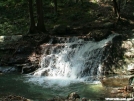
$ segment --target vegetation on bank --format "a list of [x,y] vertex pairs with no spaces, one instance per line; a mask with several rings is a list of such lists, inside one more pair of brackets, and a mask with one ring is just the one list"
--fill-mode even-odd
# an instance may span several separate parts
[[[47,30],[47,31],[51,31],[55,25],[59,25],[59,24],[73,27],[74,28],[80,27],[81,26],[85,26],[92,25],[96,26],[100,25],[105,22],[111,22],[115,24],[117,20],[113,10],[114,4],[112,1],[99,0],[99,2],[96,1],[98,0],[81,0],[84,2],[78,1],[80,2],[76,2],[73,0],[56,0],[57,2],[57,9],[55,14],[55,0],[44,0],[43,3],[44,23]],[[29,29],[30,25],[29,9],[29,5],[28,1],[23,0],[17,1],[19,0],[10,0],[4,1],[6,0],[1,0],[0,3],[0,15],[1,13],[0,22],[0,35],[14,35],[19,34],[23,35],[27,33]],[[133,24],[133,18],[132,20],[133,14],[133,7],[132,5],[134,4],[133,0],[129,0],[128,3],[124,4],[124,2],[122,2],[126,0],[122,0],[121,3],[122,6],[120,8],[121,21],[124,23],[119,25],[124,25],[122,24],[129,25]],[[36,2],[37,1],[33,0],[33,5],[32,3],[33,9],[33,14],[35,22],[35,24],[38,24],[37,20],[38,16],[36,10],[37,10],[36,6]],[[116,28],[119,27],[121,26],[116,26]],[[77,1],[79,0],[75,0]],[[117,0],[113,0],[115,1]]]

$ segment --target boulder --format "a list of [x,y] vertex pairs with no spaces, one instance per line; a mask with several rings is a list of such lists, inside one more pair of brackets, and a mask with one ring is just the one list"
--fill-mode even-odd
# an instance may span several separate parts
[[84,97],[80,100],[83,101],[88,101],[87,98]]
[[33,100],[25,98],[21,96],[13,95],[8,95],[10,96],[5,96],[1,98],[0,97],[0,101],[33,101]]
[[133,58],[134,56],[134,54],[131,52],[126,52],[125,51],[124,56],[128,58]]
[[27,63],[25,64],[16,64],[16,68],[19,69],[17,70],[23,74],[25,74],[33,72],[38,68],[39,68],[38,64]]
[[127,50],[131,49],[133,45],[131,41],[123,41],[122,48],[127,49]]
[[69,94],[67,98],[67,99],[72,100],[74,100],[81,97],[75,92],[73,92]]
[[132,92],[133,92],[133,87],[129,85],[125,86],[124,87],[124,91],[129,93]]
[[132,63],[131,62],[128,66],[127,71],[131,72],[134,71],[134,64]]

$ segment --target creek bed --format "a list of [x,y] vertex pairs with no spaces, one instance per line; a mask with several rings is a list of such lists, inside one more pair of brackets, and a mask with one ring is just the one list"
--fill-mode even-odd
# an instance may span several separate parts
[[[111,79],[107,80],[105,80],[105,87],[102,86],[102,84],[95,84],[81,83],[74,83],[67,86],[61,87],[45,87],[38,85],[37,85],[33,83],[27,82],[25,81],[29,78],[27,76],[19,74],[1,74],[0,77],[0,98],[4,96],[13,95],[23,96],[23,97],[31,99],[35,101],[45,101],[45,100],[53,98],[58,96],[66,98],[70,92],[76,92],[80,95],[81,99],[82,97],[86,97],[88,99],[103,99],[111,97],[111,96],[110,92],[113,88],[118,87],[117,85],[120,84],[119,87],[122,87],[127,84],[127,78],[123,79],[119,79],[118,78],[116,83]],[[112,87],[111,87],[112,85],[112,83],[117,84]],[[123,81],[124,80],[126,81],[126,84],[125,81],[123,85],[123,82],[121,85],[121,81],[122,83]],[[111,84],[110,82],[111,80]],[[107,88],[106,86],[107,84]],[[116,79],[115,80],[116,82]]]
[[81,97],[85,97],[91,99],[93,99],[101,97],[101,95],[105,93],[105,89],[103,88],[101,84],[90,84],[82,83],[72,84],[68,86],[64,87],[60,87],[58,88],[54,87],[48,88],[37,85],[32,83],[26,82],[24,81],[28,78],[26,76],[18,74],[3,74],[1,75],[0,76],[0,98],[4,96],[13,95],[23,96],[23,97],[31,99],[35,101],[44,101],[44,100],[53,98],[57,96],[66,97],[67,97],[69,93],[73,92],[77,92],[80,96]]

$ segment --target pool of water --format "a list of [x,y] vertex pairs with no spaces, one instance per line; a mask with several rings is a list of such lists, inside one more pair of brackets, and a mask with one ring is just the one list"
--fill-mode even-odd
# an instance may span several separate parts
[[17,95],[25,97],[31,99],[35,101],[45,101],[46,99],[50,99],[57,96],[66,97],[67,97],[69,93],[74,92],[78,93],[80,96],[81,97],[85,97],[89,99],[95,99],[107,96],[107,93],[105,87],[104,87],[100,84],[96,84],[80,83],[74,83],[67,86],[59,87],[53,87],[55,86],[48,87],[44,87],[40,85],[35,84],[30,82],[26,82],[26,81],[28,78],[27,76],[18,74],[4,74],[0,75],[0,97],[6,96],[11,94],[12,95]]

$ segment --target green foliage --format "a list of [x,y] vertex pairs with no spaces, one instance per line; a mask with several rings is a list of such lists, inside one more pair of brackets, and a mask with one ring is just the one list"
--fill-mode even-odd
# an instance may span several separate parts
[[[94,21],[96,18],[107,14],[103,14],[107,12],[103,11],[103,5],[100,13],[99,11],[98,13],[97,8],[101,8],[100,7],[96,2],[96,0],[94,0],[95,2],[86,2],[86,0],[83,0],[83,4],[81,4],[81,2],[76,3],[72,0],[57,0],[58,12],[57,14],[54,14],[54,4],[53,0],[47,0],[43,1],[44,19],[46,27],[47,30],[51,30],[55,24],[56,25],[61,24],[68,25],[72,26],[77,25],[77,26],[82,25],[88,22]],[[29,18],[28,0],[0,0],[0,35],[4,35],[19,34],[26,34],[29,28],[30,23]],[[35,4],[35,0],[33,0],[34,2],[33,7],[34,5],[34,12],[35,22],[37,22],[37,16]],[[108,18],[108,20],[110,19],[106,16],[105,18]],[[131,1],[131,3],[133,3],[132,0]]]
[[[86,23],[94,19],[94,16],[91,14],[94,14],[90,11],[92,11],[92,8],[99,6],[90,2],[84,2],[82,6],[80,1],[78,4],[77,2],[77,4],[73,2],[71,2],[71,4],[64,1],[59,1],[58,4],[58,14],[56,15],[54,15],[54,9],[52,5],[50,6],[51,5],[47,6],[45,2],[44,8],[44,12],[45,12],[44,16],[45,18],[45,22],[47,29],[49,29],[53,28],[54,25],[62,24],[64,25],[68,25],[73,26],[71,25],[76,25],[78,26]],[[49,4],[52,2],[47,3]]]
[[0,23],[0,35],[7,35],[18,34],[27,33],[25,32],[29,29],[27,29],[29,25],[28,22],[29,24],[27,17],[28,19],[28,5],[27,7],[26,2],[23,1],[25,0],[18,1],[20,0],[10,0],[4,1],[6,0],[1,0],[0,3],[0,12],[1,10],[0,14],[1,12]]
[[[57,0],[58,4],[58,13],[56,14],[54,14],[54,4],[53,0],[47,0],[43,1],[44,19],[45,21],[46,29],[49,30],[55,25],[59,24],[70,25],[76,25],[77,22],[77,25],[83,24],[92,20],[94,17],[91,12],[92,6],[95,6],[95,4],[93,5],[92,3],[88,2],[83,3],[83,5],[81,5],[81,2],[80,2],[76,4],[76,3],[69,0]],[[1,16],[0,17],[0,35],[4,35],[21,34],[26,34],[28,30],[30,25],[29,16],[28,1],[26,0],[1,0],[0,3],[0,11]],[[35,0],[33,5],[34,7],[34,13],[36,23],[37,21],[37,16],[35,4]],[[97,8],[97,5],[96,6]]]

